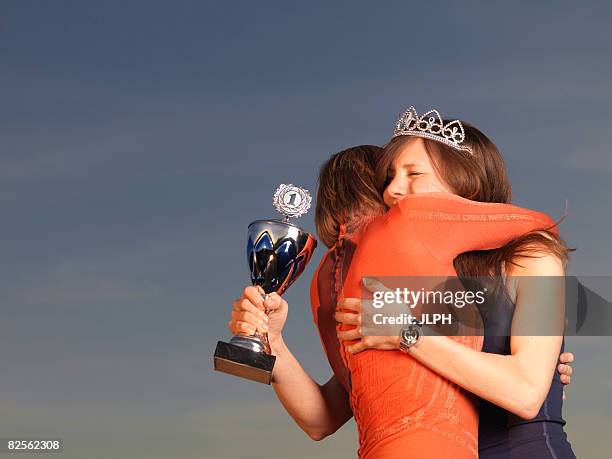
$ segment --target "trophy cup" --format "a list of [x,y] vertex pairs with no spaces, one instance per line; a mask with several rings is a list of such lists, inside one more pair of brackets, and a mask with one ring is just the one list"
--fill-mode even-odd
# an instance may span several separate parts
[[[310,234],[289,222],[289,218],[296,218],[305,214],[310,207],[311,197],[307,190],[291,185],[281,184],[275,192],[273,200],[274,207],[284,216],[284,220],[255,220],[248,227],[247,258],[251,275],[252,284],[260,286],[265,292],[264,299],[272,292],[283,293],[297,278],[302,273],[317,245],[316,239]],[[267,333],[256,332],[252,335],[240,334],[233,336],[229,343],[218,341],[214,356],[214,369],[223,372],[266,384],[271,384],[273,366],[276,358],[271,352]],[[265,307],[265,313],[270,312]]]

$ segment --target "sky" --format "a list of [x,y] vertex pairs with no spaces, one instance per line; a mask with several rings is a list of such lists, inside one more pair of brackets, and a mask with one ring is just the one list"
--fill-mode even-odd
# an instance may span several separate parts
[[[601,2],[430,3],[417,6],[404,2],[253,2],[69,1],[41,2],[8,0],[0,4],[0,241],[4,262],[0,267],[0,359],[6,364],[0,383],[0,437],[46,436],[63,438],[66,458],[162,458],[313,457],[356,458],[357,438],[353,420],[324,442],[312,442],[282,409],[272,388],[212,371],[212,356],[217,340],[227,341],[231,303],[249,281],[245,253],[247,224],[256,219],[276,217],[271,198],[279,183],[295,183],[315,193],[318,168],[329,155],[353,145],[386,143],[398,114],[412,104],[420,113],[435,107],[446,117],[460,117],[481,128],[500,148],[508,165],[515,203],[561,217],[567,202],[570,211],[560,230],[570,246],[576,247],[568,272],[576,275],[609,276],[612,247],[609,237],[612,158],[607,137],[612,133],[612,64],[609,55],[611,5]],[[601,457],[612,425],[611,339],[575,337],[565,343],[576,354],[575,373],[565,406],[566,430],[579,457]],[[321,243],[307,269],[285,295],[291,307],[284,335],[291,351],[319,384],[331,377],[310,312],[307,286],[324,248]],[[312,211],[295,223],[314,233]]]

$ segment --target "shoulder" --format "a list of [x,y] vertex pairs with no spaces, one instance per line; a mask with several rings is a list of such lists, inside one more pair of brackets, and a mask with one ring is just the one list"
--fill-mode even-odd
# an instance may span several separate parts
[[335,250],[337,246],[333,246],[326,251],[322,256],[317,267],[316,267],[312,277],[310,286],[311,290],[311,294],[317,290],[319,278],[319,274],[326,269],[332,260],[330,256]]
[[520,278],[530,276],[540,276],[544,277],[565,275],[565,266],[564,261],[547,246],[543,241],[546,239],[552,239],[548,233],[541,231],[532,233],[538,235],[540,240],[532,239],[527,241],[518,247],[510,261],[504,265],[504,274],[507,291],[512,301],[516,302],[517,296],[521,286]]
[[545,240],[548,239],[552,240],[552,236],[542,230],[532,233],[539,236],[540,240],[535,239],[528,241],[521,245],[506,268],[506,272],[508,276],[559,276],[564,275],[564,265],[563,260],[546,245]]

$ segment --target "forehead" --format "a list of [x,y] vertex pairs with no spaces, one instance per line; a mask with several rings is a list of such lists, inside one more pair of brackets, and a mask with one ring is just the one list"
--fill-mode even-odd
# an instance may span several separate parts
[[394,167],[401,167],[413,164],[429,164],[429,158],[423,139],[419,137],[411,137],[409,140],[405,141],[398,151],[393,163]]

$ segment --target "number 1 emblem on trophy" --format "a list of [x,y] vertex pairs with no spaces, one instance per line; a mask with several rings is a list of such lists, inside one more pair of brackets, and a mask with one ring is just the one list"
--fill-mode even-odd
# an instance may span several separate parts
[[[283,220],[255,220],[248,226],[247,259],[251,275],[251,283],[264,289],[265,295],[275,292],[282,295],[303,271],[310,259],[317,245],[316,239],[301,228],[290,223],[289,218],[298,218],[307,212],[311,204],[311,197],[307,190],[291,185],[281,184],[275,192],[273,200],[274,207],[284,216]],[[273,366],[276,358],[271,352],[267,333],[256,332],[252,335],[240,334],[233,336],[228,343],[218,341],[214,356],[214,369],[223,372],[266,384],[271,384]]]

